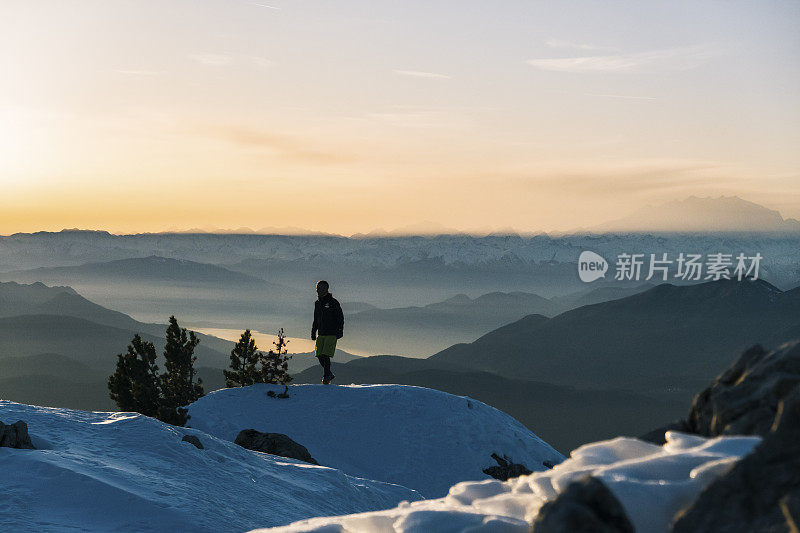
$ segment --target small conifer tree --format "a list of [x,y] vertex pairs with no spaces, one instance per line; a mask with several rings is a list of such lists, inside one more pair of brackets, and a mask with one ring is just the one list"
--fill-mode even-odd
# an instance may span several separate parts
[[239,387],[251,385],[257,381],[259,374],[257,367],[261,354],[257,351],[257,347],[249,329],[246,329],[243,333],[230,355],[230,370],[222,370],[226,379],[226,387]]
[[265,383],[285,385],[292,381],[292,378],[288,372],[288,360],[292,357],[287,354],[287,350],[286,345],[290,342],[285,339],[285,334],[282,327],[277,334],[278,340],[273,343],[276,349],[271,349],[266,353],[260,353],[260,358],[261,368],[259,369],[258,382]]
[[159,410],[160,402],[160,387],[156,362],[156,350],[154,344],[142,340],[140,336],[136,334],[128,347],[127,354],[117,354],[117,364],[115,373],[108,378],[108,386],[111,398],[122,411],[138,412],[148,416],[156,416]]
[[189,332],[184,328],[180,328],[175,317],[171,315],[166,333],[166,343],[164,353],[166,371],[159,376],[162,397],[157,417],[162,421],[175,425],[184,426],[189,417],[185,406],[193,402],[204,395],[204,391],[201,378],[195,381],[196,372],[194,368],[196,357],[193,353],[199,341],[194,332]]

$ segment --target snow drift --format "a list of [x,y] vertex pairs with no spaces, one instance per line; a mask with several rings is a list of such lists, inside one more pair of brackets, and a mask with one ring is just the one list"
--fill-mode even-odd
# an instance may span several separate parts
[[223,439],[233,441],[242,429],[253,429],[263,432],[283,433],[304,446],[320,464],[338,469],[352,475],[394,483],[415,489],[427,497],[441,497],[455,483],[468,480],[483,480],[490,478],[481,470],[496,465],[490,454],[495,453],[522,464],[532,471],[545,470],[544,461],[554,464],[564,460],[563,456],[510,416],[479,401],[426,388],[400,385],[358,385],[338,386],[304,385],[289,386],[289,399],[279,399],[267,396],[267,391],[282,392],[283,386],[259,384],[248,387],[218,390],[203,397],[189,407],[190,425]]
[[[418,500],[420,495],[404,487],[351,477],[336,470],[251,451],[193,429],[175,427],[135,413],[90,412],[24,405],[0,400],[0,420],[10,423],[20,419],[26,422],[36,450],[0,449],[0,522],[4,531],[241,531],[266,525],[278,525],[314,516],[360,512],[390,507],[403,500]],[[182,440],[183,435],[196,435],[204,446],[202,450]]]
[[695,499],[704,486],[720,475],[733,463],[750,452],[761,441],[760,437],[722,437],[711,439],[675,432],[666,432],[667,442],[662,446],[624,437],[585,445],[573,451],[571,457],[551,470],[520,477],[507,481],[462,482],[452,487],[447,496],[439,499],[402,503],[394,509],[339,517],[321,517],[259,532],[288,533],[315,531],[329,533],[360,531],[396,533],[401,532],[436,531],[464,532],[487,531],[494,533],[527,533],[533,520],[545,502],[552,499],[571,482],[589,473],[601,480],[619,500],[637,532],[666,532],[675,513]]

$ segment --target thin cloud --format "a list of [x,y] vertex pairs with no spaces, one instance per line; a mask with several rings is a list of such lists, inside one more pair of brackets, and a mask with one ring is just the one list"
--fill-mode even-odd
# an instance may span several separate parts
[[351,155],[346,155],[340,152],[317,150],[301,139],[264,130],[255,129],[239,126],[213,125],[211,126],[200,126],[190,129],[193,133],[246,148],[263,149],[273,152],[283,158],[301,162],[321,164],[335,164],[352,161],[356,159]]
[[687,70],[697,67],[720,53],[716,46],[704,45],[702,46],[681,47],[626,54],[556,58],[542,58],[527,60],[528,64],[538,69],[548,71],[581,73],[604,72],[628,72],[646,70]]
[[612,51],[617,49],[613,47],[607,47],[589,44],[578,43],[557,39],[549,39],[544,43],[551,48],[565,48],[595,51]]
[[452,76],[436,73],[426,72],[422,71],[402,70],[394,70],[394,73],[400,75],[412,77],[434,79],[452,79]]
[[265,4],[261,3],[251,2],[252,5],[264,8],[275,10],[281,10],[282,8]]

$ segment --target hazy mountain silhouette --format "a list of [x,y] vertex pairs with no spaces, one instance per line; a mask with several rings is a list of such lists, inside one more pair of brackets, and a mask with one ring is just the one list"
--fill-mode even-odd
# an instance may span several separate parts
[[[109,326],[70,315],[24,315],[0,318],[0,357],[22,357],[47,353],[58,353],[91,367],[110,374],[116,363],[116,354],[125,351],[135,333],[140,333],[143,339],[154,343],[159,352],[163,351],[164,340],[164,330],[155,335],[140,330],[132,330]],[[198,364],[223,367],[227,365],[228,357],[220,352],[203,345],[203,341],[194,351],[198,358]]]
[[790,335],[800,322],[800,291],[783,292],[763,280],[739,282],[732,280],[721,280],[694,285],[682,286],[663,284],[633,296],[578,308],[549,319],[533,315],[493,331],[471,343],[455,345],[432,356],[432,361],[493,372],[510,377],[534,379],[565,385],[601,388],[625,388],[643,391],[662,390],[672,388],[694,391],[697,383],[708,380],[727,363],[729,355],[756,343],[772,346],[795,335]]
[[420,307],[408,307],[384,309],[373,308],[347,316],[348,346],[374,353],[389,353],[420,356],[427,356],[454,343],[474,339],[487,332],[532,313],[554,316],[564,309],[552,301],[532,293],[516,292],[507,293],[493,292],[474,298],[460,294],[443,301]]
[[[103,307],[83,297],[72,288],[67,286],[48,286],[40,282],[29,284],[21,284],[14,282],[0,282],[0,318],[24,315],[55,315],[79,318],[102,325],[158,336],[163,336],[167,324],[140,322],[123,313]],[[206,348],[225,353],[232,349],[233,343],[212,336],[197,334]]]
[[[108,397],[106,381],[116,365],[116,354],[124,352],[136,332],[155,344],[160,353],[163,349],[166,325],[142,323],[125,314],[105,308],[86,299],[69,287],[49,287],[39,282],[28,285],[11,282],[0,284],[0,398],[45,405],[90,409],[111,409],[115,407]],[[198,364],[223,368],[228,365],[228,355],[234,343],[198,333],[201,343],[197,348]]]
[[[0,274],[0,279],[28,282],[40,281],[52,285],[70,285],[90,299],[102,305],[115,308],[149,322],[164,321],[165,315],[174,314],[182,321],[195,324],[211,319],[213,326],[236,327],[257,317],[291,328],[285,320],[287,316],[297,315],[302,304],[307,308],[308,292],[313,292],[313,283],[309,283],[311,288],[306,293],[241,272],[235,272],[220,266],[186,260],[150,256],[141,258],[125,259],[60,267],[37,268]],[[253,324],[257,329],[261,324]]]
[[160,234],[208,234],[231,235],[245,235],[249,234],[260,235],[290,235],[301,236],[305,235],[328,236],[341,236],[333,233],[317,231],[295,226],[273,226],[263,227],[257,230],[247,227],[241,227],[233,229],[227,228],[221,228],[213,226],[206,226],[204,227],[198,227],[182,230],[173,227],[168,229]]
[[553,297],[551,300],[565,311],[571,309],[584,306],[618,299],[642,292],[656,286],[652,283],[645,283],[641,285],[631,287],[625,286],[619,286],[610,281],[609,284],[604,286],[591,286],[588,288],[568,295]]
[[109,397],[105,384],[108,376],[99,370],[68,357],[53,352],[19,357],[0,357],[0,397],[23,403],[55,407],[65,407],[90,410],[115,410],[116,406]]
[[600,224],[588,229],[595,232],[676,232],[800,232],[800,221],[792,219],[784,219],[779,212],[735,196],[728,197],[722,196],[716,198],[691,196],[683,200],[677,200],[654,206],[647,206],[625,217]]
[[[41,405],[69,407],[98,410],[115,408],[108,399],[107,378],[115,370],[116,354],[125,352],[135,333],[139,333],[143,339],[154,344],[159,354],[163,353],[165,326],[156,325],[160,331],[156,334],[145,333],[143,329],[127,329],[105,325],[72,316],[60,315],[23,315],[0,318],[0,397],[14,401],[31,402]],[[229,363],[228,354],[209,348],[211,337],[204,336],[194,352],[198,358],[197,365],[224,368]],[[215,345],[233,346],[232,344],[216,339]],[[163,371],[163,359],[159,365]]]
[[[86,299],[70,287],[60,286],[49,287],[39,281],[32,284],[21,284],[14,282],[0,282],[0,317],[6,317],[24,315],[64,315],[82,318],[101,324],[123,328],[136,329],[146,326],[123,313],[105,308]],[[149,331],[149,325],[143,331]]]
[[366,233],[357,233],[352,235],[351,238],[371,238],[392,237],[415,236],[455,235],[467,233],[451,227],[445,226],[439,223],[428,221],[421,221],[416,223],[410,224],[390,230],[382,228],[374,229]]
[[126,282],[201,283],[249,285],[264,285],[269,283],[262,279],[240,272],[232,271],[220,266],[181,259],[167,258],[153,255],[148,257],[116,260],[105,262],[88,263],[76,266],[48,267],[14,271],[3,274],[4,278],[24,281],[75,280],[97,281],[102,280],[118,280]]

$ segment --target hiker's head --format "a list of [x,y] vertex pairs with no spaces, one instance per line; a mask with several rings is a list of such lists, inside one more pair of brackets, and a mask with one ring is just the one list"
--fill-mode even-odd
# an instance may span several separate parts
[[320,280],[316,285],[316,291],[317,293],[319,298],[321,298],[325,296],[328,292],[329,287],[329,283],[328,282],[324,280]]

